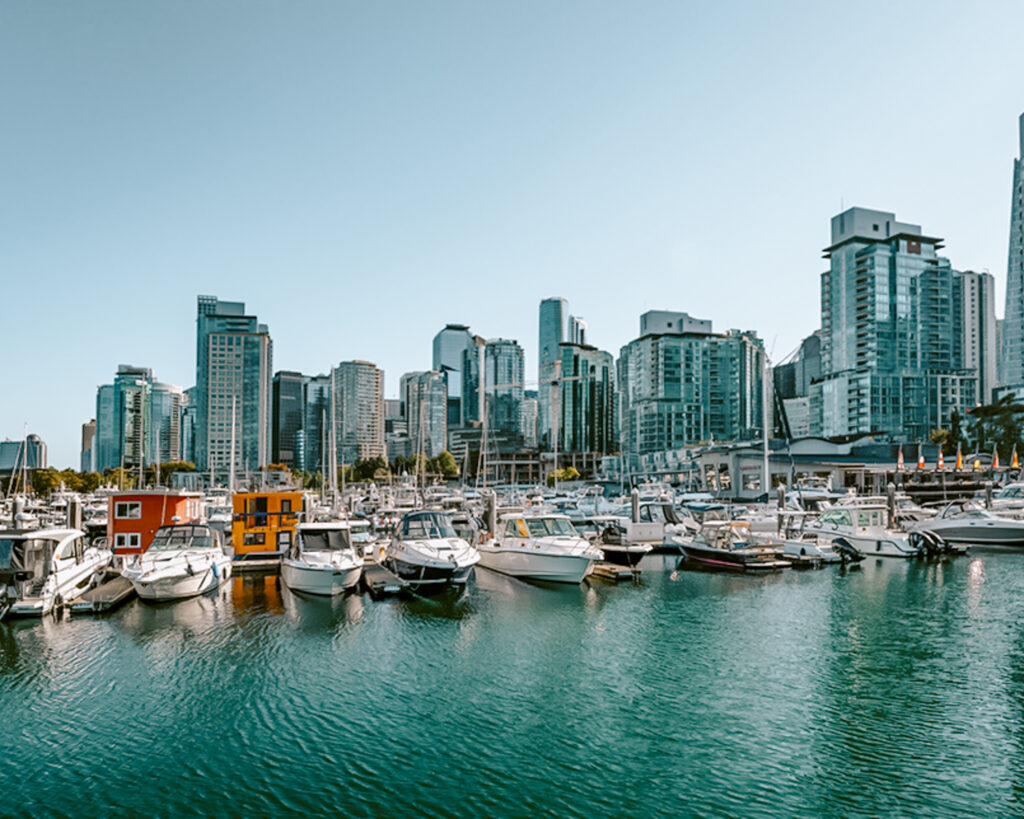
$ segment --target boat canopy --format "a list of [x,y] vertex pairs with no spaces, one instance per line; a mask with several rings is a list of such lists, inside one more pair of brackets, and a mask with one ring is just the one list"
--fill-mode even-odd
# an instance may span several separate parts
[[153,552],[179,550],[193,548],[211,548],[214,544],[214,536],[210,527],[203,525],[182,524],[182,525],[163,526],[158,529],[148,550]]
[[337,551],[352,548],[348,527],[340,528],[333,529],[301,529],[302,551],[309,552]]
[[42,579],[48,575],[50,563],[57,543],[52,539],[33,537],[14,537],[0,534],[0,578],[8,579],[31,580]]
[[403,540],[453,538],[458,537],[448,515],[440,512],[430,511],[419,511],[406,514],[401,521],[399,528],[399,536]]

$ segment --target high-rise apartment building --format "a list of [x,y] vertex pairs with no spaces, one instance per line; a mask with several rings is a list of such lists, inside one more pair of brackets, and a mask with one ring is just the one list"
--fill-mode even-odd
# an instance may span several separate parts
[[724,334],[713,334],[710,321],[692,319],[688,314],[651,310],[640,318],[641,335],[621,349],[618,363],[619,423],[621,449],[631,457],[684,448],[701,442],[747,440],[762,435],[763,373],[765,357],[762,341],[752,332],[730,331]]
[[97,471],[118,467],[137,469],[141,463],[148,465],[182,458],[182,409],[185,397],[181,387],[156,381],[151,369],[120,364],[113,384],[99,386],[97,393],[97,410],[92,462]]
[[442,373],[433,370],[426,372],[415,372],[402,375],[400,382],[400,393],[406,421],[409,445],[413,454],[421,453],[430,458],[435,457],[447,448],[447,402],[446,379]]
[[962,285],[962,308],[963,367],[977,372],[978,389],[977,401],[986,405],[992,401],[995,388],[998,384],[998,365],[999,343],[997,336],[997,323],[995,315],[995,278],[988,272],[977,273],[972,271],[965,271],[960,274]]
[[331,378],[328,374],[306,377],[303,404],[303,423],[301,433],[300,457],[303,470],[312,473],[327,471],[327,446],[331,407],[330,398],[330,388]]
[[609,353],[581,343],[562,343],[561,349],[557,414],[560,420],[558,451],[569,452],[612,454],[618,450],[617,442],[615,368],[613,356]]
[[541,446],[549,446],[553,419],[553,393],[556,388],[554,382],[556,367],[560,354],[559,345],[566,340],[568,311],[568,304],[564,298],[552,297],[540,301],[539,312],[538,385],[538,432]]
[[1020,155],[1014,159],[1011,199],[1011,212],[1005,307],[1002,334],[1000,385],[1016,390],[1024,389],[1024,113],[1018,120]]
[[91,418],[90,422],[82,424],[81,439],[80,472],[90,472],[95,470],[94,455],[94,445],[96,430],[96,420]]
[[581,317],[571,315],[568,317],[567,336],[566,341],[571,344],[582,345],[587,345],[587,332],[588,326],[586,321]]
[[271,401],[272,343],[267,326],[258,322],[256,316],[246,315],[244,302],[224,302],[212,296],[199,296],[197,312],[196,425],[195,445],[196,465],[201,470],[212,468],[221,472],[229,467],[233,438],[237,470],[256,469],[268,463],[271,452]]
[[364,361],[347,361],[341,363],[331,371],[338,463],[350,465],[360,458],[386,457],[384,415],[384,372],[371,363]]
[[154,381],[150,384],[149,411],[149,421],[146,426],[147,444],[146,463],[182,460],[182,410],[184,403],[184,392],[181,386]]
[[962,413],[977,401],[978,373],[964,364],[964,277],[937,254],[943,240],[923,234],[919,225],[897,222],[893,213],[851,207],[831,220],[831,244],[824,251],[831,268],[821,275],[821,380],[812,385],[810,405],[812,435],[841,436],[872,433],[923,441],[932,429],[947,428],[953,411]]
[[515,340],[503,339],[489,339],[484,346],[484,363],[488,442],[489,447],[493,441],[498,451],[516,451],[522,446],[521,406],[524,395],[524,351]]

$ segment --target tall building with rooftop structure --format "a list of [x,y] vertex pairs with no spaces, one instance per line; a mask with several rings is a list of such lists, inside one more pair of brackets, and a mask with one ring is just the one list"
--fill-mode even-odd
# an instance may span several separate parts
[[586,344],[566,342],[560,345],[560,360],[557,413],[560,420],[558,447],[559,452],[611,454],[618,451],[615,363],[611,354]]
[[553,393],[556,388],[554,382],[556,368],[560,355],[559,345],[567,340],[568,304],[564,298],[552,297],[541,300],[539,308],[538,386],[538,430],[539,442],[542,447],[550,446],[551,432],[553,420]]
[[953,411],[963,414],[978,399],[978,371],[965,362],[964,276],[938,255],[943,240],[923,234],[920,225],[898,222],[893,213],[852,207],[831,219],[831,244],[823,251],[831,266],[821,277],[821,379],[813,384],[810,399],[811,434],[833,437],[873,433],[909,440],[925,440],[932,429],[948,428]]
[[273,375],[271,404],[272,410],[271,457],[272,463],[285,465],[290,469],[303,469],[302,450],[304,442],[305,405],[306,387],[309,379],[301,373],[292,371],[279,371]]
[[199,296],[197,306],[196,397],[195,445],[196,467],[201,470],[214,469],[222,474],[229,468],[233,435],[235,442],[236,470],[255,470],[269,463],[271,452],[271,408],[272,344],[267,325],[259,323],[256,316],[246,314],[244,303],[222,301],[212,296]]
[[446,380],[442,372],[433,371],[405,373],[400,380],[400,393],[406,421],[409,445],[413,454],[421,453],[430,458],[436,457],[447,448],[447,401]]
[[331,386],[335,418],[335,429],[338,465],[352,465],[356,460],[377,457],[386,457],[384,411],[384,372],[370,362],[354,360],[342,362],[331,371]]
[[456,324],[447,324],[433,339],[432,354],[432,369],[442,374],[445,380],[447,395],[447,412],[446,425],[450,428],[460,427],[463,422],[462,398],[463,382],[462,372],[465,353],[473,347],[474,336],[466,325]]

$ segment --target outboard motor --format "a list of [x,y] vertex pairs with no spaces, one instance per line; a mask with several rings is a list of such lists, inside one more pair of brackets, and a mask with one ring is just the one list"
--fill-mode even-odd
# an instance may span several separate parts
[[934,533],[921,531],[913,533],[910,538],[911,544],[916,546],[918,551],[918,557],[923,557],[929,559],[940,557],[949,553],[950,548],[943,539]]
[[844,538],[839,538],[833,541],[833,547],[839,555],[843,564],[852,562],[856,563],[864,560],[865,556],[861,551],[852,545],[849,541]]

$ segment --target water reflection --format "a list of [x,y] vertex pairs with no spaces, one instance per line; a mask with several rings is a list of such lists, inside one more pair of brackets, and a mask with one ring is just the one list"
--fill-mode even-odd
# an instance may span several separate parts
[[285,615],[292,621],[300,625],[303,630],[310,631],[326,630],[333,631],[339,624],[359,622],[363,618],[364,605],[363,596],[354,590],[344,594],[331,596],[310,594],[293,590],[280,583],[280,597]]

